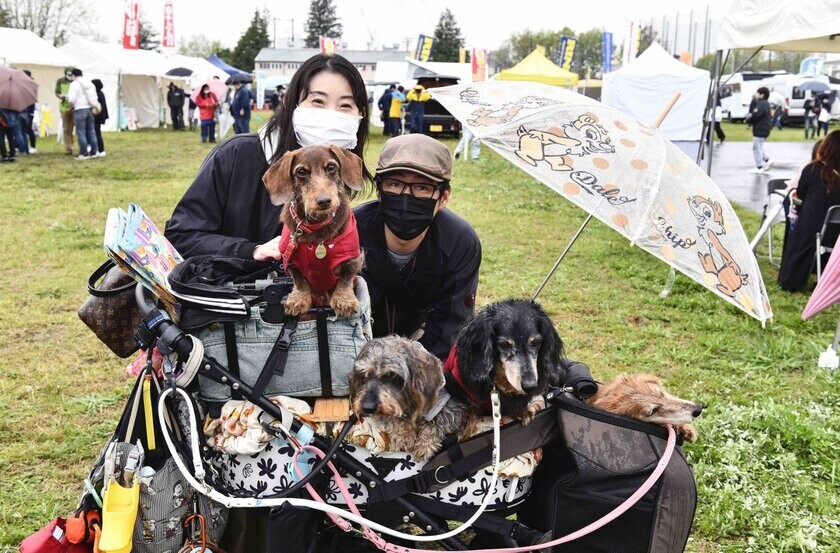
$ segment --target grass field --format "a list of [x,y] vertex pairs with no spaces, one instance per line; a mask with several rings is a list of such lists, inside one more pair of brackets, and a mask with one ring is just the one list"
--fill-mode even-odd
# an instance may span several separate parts
[[[809,296],[781,292],[775,283],[776,270],[762,260],[762,269],[776,317],[766,328],[681,275],[668,298],[659,299],[668,268],[602,224],[593,221],[540,296],[573,357],[587,363],[602,381],[620,372],[650,372],[661,376],[673,393],[708,405],[697,425],[701,439],[684,447],[697,477],[700,501],[688,550],[694,552],[840,552],[840,389],[837,373],[816,367],[817,355],[832,339],[838,314],[836,307],[805,323],[798,318]],[[159,131],[107,134],[108,158],[80,162],[64,155],[52,139],[40,141],[37,154],[0,167],[0,232],[6,244],[0,251],[0,536],[0,551],[16,551],[19,541],[57,515],[64,516],[74,508],[84,477],[115,425],[131,383],[121,375],[125,362],[112,355],[79,320],[75,311],[86,296],[85,279],[104,258],[101,242],[107,208],[137,202],[162,227],[208,151],[195,134]],[[484,245],[478,303],[531,295],[586,215],[562,198],[484,148],[479,162],[456,162],[451,208],[473,223]],[[373,167],[383,141],[375,130],[365,159]],[[754,233],[759,223],[757,215],[738,209],[748,234]]]

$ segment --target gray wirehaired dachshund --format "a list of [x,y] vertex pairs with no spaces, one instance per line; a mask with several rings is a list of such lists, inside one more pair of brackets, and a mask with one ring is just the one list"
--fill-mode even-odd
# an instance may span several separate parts
[[388,451],[405,451],[411,453],[415,459],[425,461],[438,452],[445,437],[454,433],[460,441],[475,433],[476,412],[473,406],[450,397],[444,389],[444,377],[441,361],[416,342],[397,336],[387,336],[369,341],[360,352],[350,376],[350,398],[352,410],[360,420],[364,419],[379,431]]

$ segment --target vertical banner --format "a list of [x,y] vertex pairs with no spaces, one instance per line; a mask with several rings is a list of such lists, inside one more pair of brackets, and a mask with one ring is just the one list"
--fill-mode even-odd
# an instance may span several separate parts
[[162,45],[165,48],[175,48],[174,19],[173,0],[166,0],[164,6],[163,42]]
[[562,36],[560,43],[560,48],[558,64],[564,70],[571,71],[576,45],[576,39],[572,37]]
[[602,72],[605,73],[611,72],[612,56],[612,46],[613,32],[602,32]]
[[640,30],[639,26],[635,21],[631,21],[629,25],[629,31],[626,37],[625,42],[623,61],[626,64],[630,62],[637,57],[639,53],[638,50],[640,39]]
[[415,50],[413,58],[423,62],[429,61],[434,40],[435,38],[420,34],[418,38],[417,46]]
[[320,52],[326,54],[334,54],[337,48],[338,40],[321,36],[319,38]]
[[466,49],[462,47],[460,48],[459,49],[459,63],[466,63]]
[[140,29],[139,15],[140,9],[140,0],[126,0],[125,5],[124,22],[123,43],[123,47],[127,49],[139,49]]
[[472,77],[472,81],[475,82],[485,81],[487,77],[487,49],[472,49],[471,54]]

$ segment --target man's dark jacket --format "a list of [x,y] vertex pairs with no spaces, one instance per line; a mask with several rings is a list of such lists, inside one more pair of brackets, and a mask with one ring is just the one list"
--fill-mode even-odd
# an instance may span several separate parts
[[269,167],[257,134],[240,134],[232,137],[219,144],[205,159],[194,181],[177,205],[170,220],[166,224],[165,235],[184,257],[206,254],[214,254],[233,257],[252,258],[255,247],[279,235],[281,231],[279,220],[281,206],[273,206],[261,178]]
[[373,201],[354,208],[362,248],[365,255],[365,266],[362,273],[370,289],[374,337],[383,336],[393,333],[409,337],[425,322],[424,334],[418,341],[429,351],[441,359],[445,359],[461,328],[473,317],[481,254],[479,237],[468,223],[447,208],[438,213],[414,257],[402,271],[397,271],[391,262],[385,242],[383,219],[379,211],[379,201]]
[[167,102],[169,106],[174,107],[181,107],[184,105],[186,96],[183,89],[175,87],[177,88],[171,88],[167,93]]
[[757,100],[754,108],[751,112],[749,123],[752,127],[753,136],[766,138],[770,134],[772,127],[771,109],[767,100],[763,99]]

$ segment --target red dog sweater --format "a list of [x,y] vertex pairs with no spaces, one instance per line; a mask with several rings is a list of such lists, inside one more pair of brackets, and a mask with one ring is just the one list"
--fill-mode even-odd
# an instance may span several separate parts
[[313,296],[321,295],[334,289],[340,277],[334,273],[336,268],[345,261],[355,258],[361,254],[356,222],[353,211],[349,210],[348,221],[344,231],[340,234],[322,243],[326,250],[326,255],[320,260],[315,253],[320,243],[308,242],[299,242],[290,248],[291,236],[291,230],[287,225],[283,228],[279,247],[287,274],[290,264],[298,269],[311,287]]

